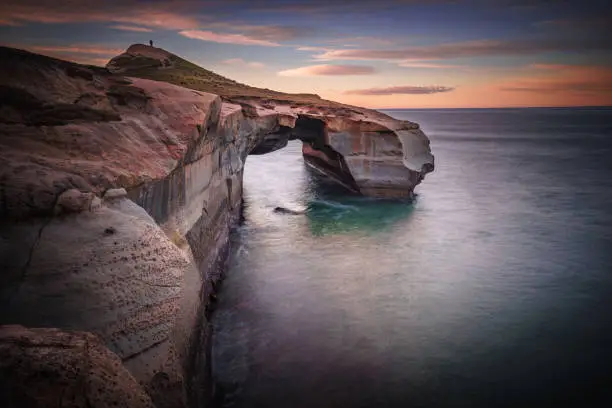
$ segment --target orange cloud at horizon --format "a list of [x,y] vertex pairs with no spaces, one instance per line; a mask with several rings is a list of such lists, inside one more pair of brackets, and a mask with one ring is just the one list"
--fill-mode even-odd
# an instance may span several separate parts
[[377,95],[373,92],[369,94],[365,93],[326,91],[321,96],[349,104],[365,106],[373,108],[452,108],[471,107],[476,108],[499,107],[535,107],[558,106],[612,106],[612,68],[597,66],[584,66],[536,64],[523,75],[501,79],[487,83],[466,84],[448,92],[413,94],[399,94]]
[[[530,107],[561,106],[612,106],[612,67],[602,66],[536,63],[502,71],[479,69],[473,73],[466,70],[445,70],[441,75],[439,70],[430,70],[411,74],[409,82],[401,71],[392,75],[385,71],[371,66],[325,64],[276,71],[260,62],[245,60],[241,58],[230,58],[218,62],[234,69],[224,74],[229,77],[254,86],[288,92],[316,93],[325,98],[348,104],[374,108],[449,108]],[[38,45],[8,45],[79,63],[104,66],[110,58],[124,52],[121,48],[96,44]],[[414,85],[420,80],[424,81],[424,85]],[[442,77],[441,86],[435,83]],[[361,75],[357,81],[352,75]],[[300,81],[291,76],[301,76]],[[222,75],[224,69],[218,66]]]

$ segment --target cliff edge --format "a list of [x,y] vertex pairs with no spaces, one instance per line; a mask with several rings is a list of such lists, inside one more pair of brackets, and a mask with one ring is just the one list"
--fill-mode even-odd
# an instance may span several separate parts
[[[90,368],[70,374],[102,381],[125,377],[125,386],[107,385],[108,394],[99,403],[82,396],[73,406],[101,406],[124,399],[127,392],[144,406],[168,407],[203,406],[211,399],[209,363],[211,297],[227,260],[230,227],[237,218],[242,198],[243,167],[248,154],[261,154],[280,148],[290,139],[301,139],[305,161],[349,190],[372,196],[408,196],[434,165],[427,138],[414,123],[395,120],[375,111],[339,104],[306,94],[287,94],[245,86],[196,66],[163,50],[135,44],[104,68],[85,66],[0,46],[0,183],[0,324],[61,329],[56,332],[3,326],[0,331],[5,354],[15,361],[35,359],[47,352],[47,341],[59,344],[51,360],[25,364],[24,370],[53,373],[79,366],[78,359],[87,358],[87,344],[95,344],[103,374]],[[62,395],[46,386],[45,377],[36,377],[42,394],[34,407],[63,406]],[[12,393],[5,380],[0,385],[0,406],[18,406],[26,395]],[[0,377],[9,375],[13,363],[0,365]]]
[[[429,147],[429,141],[416,123],[398,120],[376,111],[325,100],[314,94],[289,94],[242,84],[202,68],[162,49],[136,43],[107,64],[109,71],[124,75],[167,82],[196,90],[219,95],[226,104],[240,105],[244,114],[248,116],[261,117],[276,115],[284,117],[281,125],[286,137],[301,139],[304,147],[303,152],[307,162],[340,183],[366,195],[382,197],[408,197],[426,174],[434,170],[434,159]],[[282,146],[277,135],[272,138],[276,146]]]

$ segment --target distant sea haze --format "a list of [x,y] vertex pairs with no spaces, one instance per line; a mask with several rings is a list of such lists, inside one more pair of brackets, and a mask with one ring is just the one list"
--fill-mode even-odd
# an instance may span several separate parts
[[[418,187],[415,201],[379,201],[340,194],[314,179],[303,165],[298,140],[278,152],[248,158],[245,171],[245,223],[234,232],[231,262],[214,317],[213,371],[221,405],[229,407],[480,407],[611,406],[612,368],[612,148],[612,108],[434,109],[384,111],[397,118],[417,122],[430,138],[437,169]],[[278,206],[307,212],[298,215],[278,214],[272,210]]]

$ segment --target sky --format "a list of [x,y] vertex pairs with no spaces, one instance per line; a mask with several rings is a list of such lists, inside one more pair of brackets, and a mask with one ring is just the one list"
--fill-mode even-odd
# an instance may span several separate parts
[[158,1],[128,0],[28,0],[12,1],[0,0],[0,44],[87,64],[102,65],[134,43],[147,43],[150,39],[158,46],[220,74],[250,85],[287,92],[316,93],[324,98],[371,108],[455,108],[553,106],[612,106],[612,0],[330,0],[200,0]]

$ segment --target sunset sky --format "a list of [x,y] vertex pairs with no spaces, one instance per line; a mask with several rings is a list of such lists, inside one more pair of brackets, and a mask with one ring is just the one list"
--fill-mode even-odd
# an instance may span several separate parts
[[373,108],[483,107],[612,105],[612,0],[553,1],[549,0],[352,0],[299,0],[149,1],[127,0],[66,1],[26,0],[11,2],[0,0],[0,43],[78,62],[102,65],[133,43],[154,40],[156,45],[225,76],[255,86],[290,92],[316,93],[325,98]]

